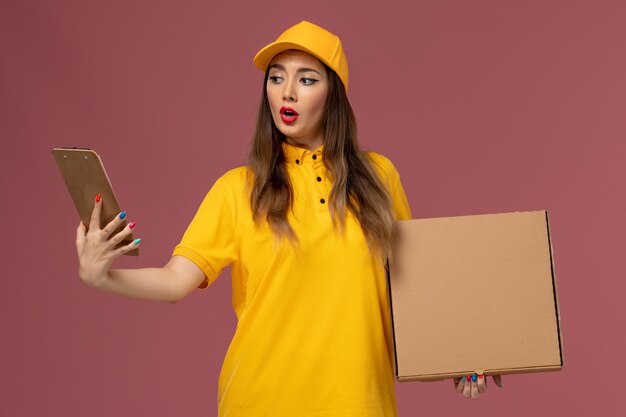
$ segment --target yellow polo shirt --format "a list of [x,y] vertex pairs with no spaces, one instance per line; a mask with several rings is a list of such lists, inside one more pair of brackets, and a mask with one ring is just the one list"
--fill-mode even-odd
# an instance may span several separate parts
[[[225,266],[232,265],[232,304],[238,319],[237,327],[223,363],[218,386],[218,416],[226,417],[397,417],[393,370],[393,351],[384,265],[372,257],[358,222],[348,213],[344,234],[333,228],[328,208],[331,186],[322,159],[322,148],[314,152],[284,144],[283,148],[294,195],[293,211],[288,219],[299,240],[297,248],[284,240],[277,240],[267,225],[254,225],[249,202],[248,169],[244,167],[233,169],[218,179],[205,198],[173,254],[188,258],[203,270],[210,285]],[[392,198],[396,219],[411,219],[411,214],[397,171],[388,159],[376,153],[369,153]]]

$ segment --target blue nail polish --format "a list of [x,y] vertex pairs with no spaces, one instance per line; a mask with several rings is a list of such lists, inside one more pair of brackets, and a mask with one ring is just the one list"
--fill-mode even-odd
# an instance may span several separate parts
[[476,382],[477,380],[477,376],[475,373],[471,378],[472,382]]
[[119,216],[120,219],[124,219],[126,216],[126,211],[125,213],[124,211],[120,213]]

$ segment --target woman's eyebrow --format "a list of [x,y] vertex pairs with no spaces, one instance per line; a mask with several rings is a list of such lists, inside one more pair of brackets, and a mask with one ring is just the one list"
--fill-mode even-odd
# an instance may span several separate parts
[[[320,75],[322,74],[318,71],[312,68],[306,67],[302,67],[297,70],[297,73],[308,72],[314,72]],[[270,70],[272,68],[276,68],[280,70],[285,71],[286,70],[284,66],[280,64],[273,64],[270,66]]]
[[303,67],[304,68],[299,68],[297,71],[297,73],[308,72],[314,72],[318,74],[319,75],[321,75],[321,73],[313,68]]

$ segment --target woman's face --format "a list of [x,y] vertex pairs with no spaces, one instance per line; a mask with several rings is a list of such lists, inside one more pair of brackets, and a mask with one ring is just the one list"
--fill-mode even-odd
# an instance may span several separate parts
[[323,133],[321,128],[329,86],[329,82],[325,67],[318,59],[305,52],[297,50],[288,50],[275,56],[270,63],[266,89],[273,120],[279,131],[284,134],[288,143],[313,150],[317,149],[323,142]]

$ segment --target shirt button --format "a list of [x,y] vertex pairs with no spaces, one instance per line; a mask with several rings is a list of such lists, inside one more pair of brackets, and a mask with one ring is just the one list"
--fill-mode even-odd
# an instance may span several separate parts
[[320,203],[323,204],[325,203],[325,199],[323,197],[321,200],[320,198]]
[[297,163],[295,164],[300,164],[300,160],[298,159],[297,158],[295,162]]
[[317,159],[317,155],[314,154],[312,157],[313,160],[316,160]]
[[321,182],[322,180],[322,178],[318,176],[317,179],[318,182]]

